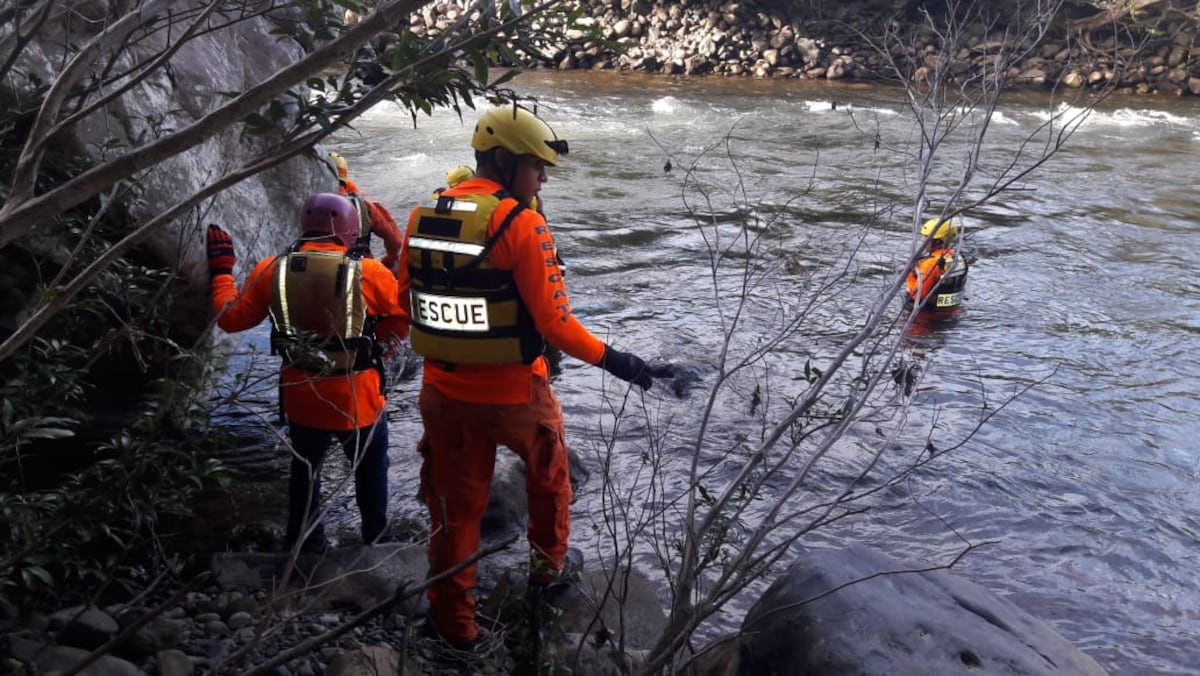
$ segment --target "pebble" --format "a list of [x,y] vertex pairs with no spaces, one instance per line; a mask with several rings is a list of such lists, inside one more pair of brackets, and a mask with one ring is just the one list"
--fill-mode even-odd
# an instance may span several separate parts
[[231,615],[228,620],[227,623],[230,629],[237,630],[254,625],[254,617],[249,613],[242,610]]

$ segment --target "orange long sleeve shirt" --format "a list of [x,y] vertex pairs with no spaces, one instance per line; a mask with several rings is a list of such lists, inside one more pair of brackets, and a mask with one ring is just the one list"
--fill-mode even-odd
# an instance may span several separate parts
[[389,211],[378,202],[365,200],[371,222],[372,232],[382,240],[386,254],[381,260],[385,267],[394,270],[399,262],[403,260],[400,255],[403,248],[403,234]]
[[[372,425],[384,411],[386,400],[381,387],[381,375],[373,368],[347,375],[318,376],[301,368],[285,366],[281,370],[281,405],[286,418],[299,424],[325,430],[344,431]],[[219,327],[228,332],[237,332],[252,328],[268,317],[277,257],[268,257],[258,262],[240,292],[232,275],[216,275],[211,282],[213,310]],[[368,315],[378,317],[375,327],[377,339],[385,343],[402,339],[408,335],[408,312],[400,303],[396,277],[378,261],[365,258],[362,262],[363,295]],[[301,245],[301,251],[346,251],[339,243],[308,242]]]
[[[530,311],[537,330],[546,340],[565,353],[590,364],[597,364],[603,357],[605,344],[589,332],[573,314],[561,271],[554,254],[553,238],[543,216],[533,209],[526,209],[519,213],[488,254],[489,261],[498,269],[511,271],[522,300]],[[548,379],[549,366],[545,357],[538,357],[532,364],[457,365],[450,371],[427,359],[424,364],[423,382],[436,388],[448,397],[473,403],[518,404],[531,402],[534,375]],[[501,185],[489,179],[472,178],[442,192],[443,196],[491,195],[503,189]],[[401,301],[407,312],[410,308],[407,237],[399,274]],[[505,201],[494,211],[488,226],[488,236],[492,235],[515,206],[513,201]],[[414,208],[407,225],[408,235],[415,230],[417,212]]]

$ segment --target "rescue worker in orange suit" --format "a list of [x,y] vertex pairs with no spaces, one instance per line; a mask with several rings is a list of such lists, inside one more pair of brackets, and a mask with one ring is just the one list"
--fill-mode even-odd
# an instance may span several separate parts
[[[531,547],[530,590],[544,589],[557,582],[567,556],[572,494],[562,411],[549,382],[545,343],[646,390],[653,381],[642,358],[611,348],[587,330],[572,312],[550,232],[542,215],[529,206],[547,179],[545,168],[556,165],[569,148],[544,121],[523,107],[509,104],[482,114],[471,138],[477,161],[475,176],[432,195],[430,202],[414,209],[407,224],[405,261],[400,280],[402,295],[412,300],[412,348],[425,358],[419,406],[426,431],[418,447],[422,457],[420,496],[430,512],[429,574],[434,575],[462,562],[477,550],[499,444],[515,451],[525,463],[528,506],[527,538]],[[470,646],[478,637],[473,590],[477,578],[474,564],[428,589],[434,630],[454,646]]]
[[923,309],[936,310],[951,310],[959,307],[968,267],[967,260],[956,253],[954,245],[958,238],[958,226],[955,221],[934,218],[926,221],[920,231],[921,236],[928,239],[925,252],[907,276],[906,283],[909,304]]
[[381,261],[393,274],[397,273],[403,241],[403,234],[390,212],[379,202],[367,199],[360,194],[357,184],[348,176],[348,164],[344,157],[338,153],[331,151],[330,156],[334,163],[337,172],[339,187],[339,194],[349,199],[355,207],[359,217],[360,228],[358,238],[351,250],[355,254],[371,258],[370,235],[374,234],[384,242],[385,254]]
[[286,541],[289,548],[300,541],[302,553],[320,553],[329,547],[319,516],[320,470],[327,449],[335,438],[354,467],[356,500],[361,516],[361,537],[366,544],[390,539],[387,521],[389,461],[382,356],[408,334],[408,313],[399,302],[397,278],[378,261],[348,255],[358,236],[359,220],[353,205],[344,196],[320,192],[305,200],[300,219],[301,236],[288,253],[263,259],[253,269],[240,291],[231,273],[236,261],[231,237],[217,225],[209,225],[207,239],[213,308],[219,327],[230,333],[250,329],[269,317],[272,324],[272,349],[284,357],[280,373],[280,404],[293,447],[289,481],[289,501]]

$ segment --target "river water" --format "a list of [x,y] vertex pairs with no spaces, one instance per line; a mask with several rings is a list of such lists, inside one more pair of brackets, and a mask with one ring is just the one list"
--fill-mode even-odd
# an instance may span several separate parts
[[[921,369],[912,397],[903,398],[889,382],[876,390],[872,417],[847,432],[799,500],[839,490],[848,467],[887,438],[883,467],[895,470],[930,446],[942,454],[870,501],[866,513],[818,531],[804,542],[827,544],[853,539],[922,565],[948,562],[969,542],[977,545],[953,570],[1003,594],[1050,625],[1115,673],[1194,673],[1200,664],[1200,389],[1198,381],[1200,186],[1200,111],[1190,99],[1112,98],[1090,113],[1028,93],[1003,100],[979,150],[979,185],[988,185],[1037,127],[1061,115],[1080,124],[1062,151],[994,200],[965,214],[964,251],[973,260],[964,311],[952,322],[903,329],[897,359]],[[682,79],[595,73],[523,74],[515,89],[538,99],[541,113],[572,148],[541,193],[567,270],[573,306],[583,322],[607,341],[644,357],[686,362],[706,373],[700,384],[678,397],[661,387],[629,400],[616,435],[612,425],[622,392],[598,370],[568,359],[556,381],[572,447],[596,473],[605,448],[615,449],[612,474],[634,508],[661,503],[682,479],[728,326],[732,353],[745,354],[803,308],[807,314],[767,356],[735,375],[721,393],[703,445],[711,489],[733,474],[742,455],[806,388],[805,363],[824,369],[893,284],[912,250],[918,128],[896,89],[740,79]],[[475,113],[443,111],[416,119],[385,103],[335,139],[360,187],[403,219],[454,164],[473,164],[469,140]],[[420,517],[416,494],[417,379],[398,383],[391,402],[393,511]],[[588,551],[605,528],[601,482],[594,474],[574,506],[576,544]],[[928,193],[935,207],[948,197],[969,155],[959,136],[936,155]],[[647,454],[659,454],[664,471],[653,492],[644,480]],[[747,261],[759,273],[734,324]],[[715,626],[736,624],[747,604],[737,600]],[[336,518],[356,518],[348,496]],[[714,273],[712,245],[727,252]],[[905,316],[894,298],[887,316]],[[749,254],[741,232],[754,235]]]

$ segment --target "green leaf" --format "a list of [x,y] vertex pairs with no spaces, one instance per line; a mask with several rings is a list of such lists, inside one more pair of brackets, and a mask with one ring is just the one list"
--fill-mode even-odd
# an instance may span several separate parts
[[60,439],[74,437],[75,435],[74,431],[67,429],[50,427],[33,429],[23,433],[21,437],[32,439]]
[[508,82],[518,75],[520,71],[514,70],[509,70],[497,78],[492,82],[492,87],[497,87]]
[[474,66],[474,75],[476,80],[482,84],[486,85],[488,76],[487,59],[483,54],[476,50],[472,50],[469,54]]
[[315,121],[322,127],[322,129],[328,133],[332,133],[334,129],[333,125],[328,116],[320,112],[314,114]]
[[27,587],[34,587],[40,582],[43,586],[52,587],[55,583],[50,573],[43,568],[38,566],[30,566],[21,569],[21,575],[23,581]]

